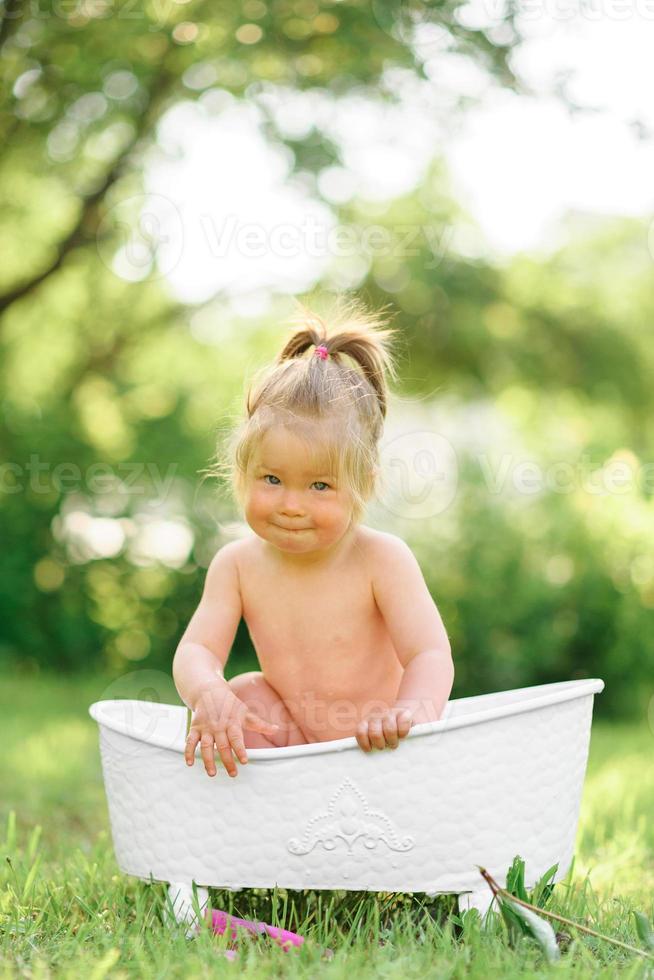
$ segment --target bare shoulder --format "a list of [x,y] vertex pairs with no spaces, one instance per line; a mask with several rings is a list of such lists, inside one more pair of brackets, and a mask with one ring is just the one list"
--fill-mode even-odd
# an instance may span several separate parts
[[230,549],[230,555],[236,567],[241,584],[246,584],[257,569],[265,568],[268,558],[262,540],[252,531],[241,538],[228,542],[221,550]]
[[205,579],[203,591],[203,600],[212,602],[219,598],[222,602],[227,596],[232,596],[236,605],[240,590],[240,577],[237,556],[238,549],[234,547],[241,542],[233,541],[225,544],[218,548],[211,560],[207,569]]
[[239,539],[239,540],[228,541],[220,546],[215,553],[211,562],[223,559],[226,560],[234,560],[242,550],[243,540]]
[[395,563],[402,558],[406,561],[415,562],[416,560],[408,544],[400,537],[392,533],[378,530],[361,525],[359,529],[361,546],[372,575],[377,578],[383,574],[384,570],[390,567],[396,567]]
[[362,525],[360,526],[361,540],[369,556],[377,560],[386,556],[394,556],[402,552],[406,553],[411,551],[408,544],[400,537],[392,533],[375,529]]
[[220,546],[212,558],[209,568],[209,572],[218,572],[218,570],[239,574],[243,563],[244,557],[247,553],[249,542],[247,538],[232,540]]

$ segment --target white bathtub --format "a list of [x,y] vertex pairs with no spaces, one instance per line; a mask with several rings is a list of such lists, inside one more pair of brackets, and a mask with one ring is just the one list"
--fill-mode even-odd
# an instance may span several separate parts
[[276,749],[248,749],[249,764],[239,766],[237,778],[229,778],[218,761],[218,775],[208,778],[198,748],[194,767],[186,766],[183,756],[188,711],[184,707],[144,701],[107,699],[90,705],[90,715],[99,723],[101,756],[115,853],[120,870],[143,879],[167,881],[177,920],[194,922],[190,890],[194,881],[201,909],[207,903],[207,888],[280,887],[294,889],[347,889],[458,894],[460,909],[475,907],[484,913],[492,897],[476,866],[485,866],[502,886],[514,855],[524,858],[526,886],[531,887],[548,868],[558,862],[557,882],[565,876],[572,858],[589,746],[593,698],[605,686],[601,679],[580,679],[449,701],[441,721],[416,725],[396,749],[363,753],[354,738]]

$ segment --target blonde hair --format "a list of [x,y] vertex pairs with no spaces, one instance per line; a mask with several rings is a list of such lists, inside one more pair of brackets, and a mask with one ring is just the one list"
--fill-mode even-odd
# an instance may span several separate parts
[[[228,435],[224,448],[218,446],[213,474],[225,476],[240,510],[244,510],[249,466],[254,453],[266,431],[277,424],[290,428],[295,436],[306,441],[309,455],[315,450],[326,451],[337,480],[352,497],[352,524],[363,518],[366,504],[377,488],[379,469],[378,445],[387,411],[389,391],[386,377],[397,378],[390,342],[397,332],[390,325],[386,307],[374,312],[357,298],[340,296],[324,318],[296,299],[297,310],[291,319],[294,331],[272,363],[261,368],[255,375],[246,393],[243,418]],[[327,359],[315,355],[315,348],[322,344],[328,349]],[[346,363],[346,356],[355,364],[353,368]]]

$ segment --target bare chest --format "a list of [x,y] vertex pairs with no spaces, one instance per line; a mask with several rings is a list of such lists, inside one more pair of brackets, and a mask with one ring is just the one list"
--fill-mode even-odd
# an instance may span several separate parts
[[402,669],[380,613],[375,603],[370,572],[365,563],[357,560],[342,565],[326,574],[306,573],[282,574],[266,562],[246,561],[241,563],[241,592],[244,617],[264,676],[283,698],[296,698],[308,690],[328,699],[346,698],[355,701],[378,697],[393,698],[401,679]]

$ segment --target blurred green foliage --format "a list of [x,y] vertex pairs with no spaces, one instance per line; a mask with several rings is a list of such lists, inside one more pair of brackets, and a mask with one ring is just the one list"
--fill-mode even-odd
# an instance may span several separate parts
[[[147,153],[156,142],[156,124],[169,106],[216,91],[255,101],[273,86],[327,90],[335,97],[357,90],[393,100],[382,73],[394,67],[424,75],[395,4],[332,3],[246,0],[242,5],[198,3],[132,8],[132,17],[106,4],[40,12],[8,2],[0,26],[4,104],[0,166],[0,542],[0,663],[7,669],[169,669],[176,644],[201,595],[204,571],[237,516],[229,499],[200,475],[214,451],[216,428],[224,429],[239,410],[244,377],[277,352],[290,302],[276,295],[267,314],[254,320],[238,316],[217,296],[201,313],[219,326],[219,343],[194,330],[199,311],[174,301],[159,278],[127,283],[103,259],[122,243],[103,221],[110,207],[139,193]],[[396,242],[405,229],[434,229],[438,245],[422,236],[370,259],[360,291],[373,306],[392,301],[402,333],[402,395],[423,421],[429,404],[503,420],[516,460],[535,459],[544,467],[588,457],[595,468],[617,458],[638,472],[652,448],[652,262],[644,223],[633,219],[567,220],[560,248],[552,255],[524,255],[502,265],[462,247],[474,225],[453,199],[446,170],[437,159],[417,189],[382,206],[357,199],[334,210],[338,221],[362,232],[377,224]],[[602,676],[608,684],[596,710],[628,713],[649,694],[654,659],[647,643],[654,602],[654,564],[650,540],[653,479],[625,493],[491,491],[481,454],[465,448],[464,426],[452,440],[461,464],[456,499],[446,513],[423,520],[400,519],[376,509],[369,522],[401,534],[414,547],[450,634],[457,669],[454,696],[581,676]],[[451,50],[466,55],[506,85],[515,86],[507,61],[513,43],[496,44],[481,30],[466,30],[457,18],[458,3],[446,2],[420,10],[449,33]],[[339,149],[316,125],[305,138],[288,139],[267,116],[266,136],[291,150],[295,170],[315,173],[339,159]],[[256,663],[242,622],[229,666],[232,673]],[[502,443],[491,443],[486,452],[503,454]]]

